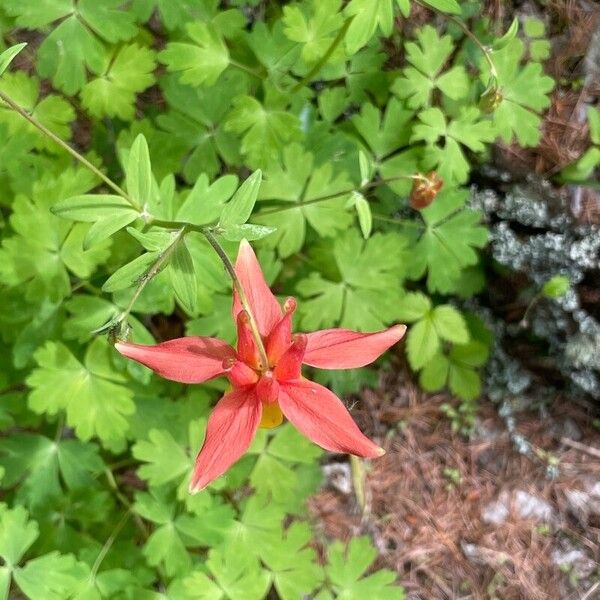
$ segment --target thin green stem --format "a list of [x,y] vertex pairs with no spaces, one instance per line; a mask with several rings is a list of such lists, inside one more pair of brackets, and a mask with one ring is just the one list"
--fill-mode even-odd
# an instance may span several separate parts
[[128,201],[137,211],[141,208],[129,197],[125,191],[83,156],[41,123],[3,91],[0,91],[0,98],[9,106],[31,124],[52,140],[92,172],[108,186],[114,191]]
[[365,191],[399,180],[413,180],[416,178],[420,179],[423,175],[417,174],[416,175],[404,176],[405,175],[391,177],[386,179],[380,179],[376,181],[370,182],[358,189],[353,188],[307,200],[301,202],[289,203],[262,211],[260,215],[265,215],[277,213],[329,200],[344,196],[356,191]]
[[92,567],[89,579],[94,580],[101,565],[104,559],[110,550],[120,532],[123,528],[131,516],[131,514],[128,510],[119,521],[106,541],[100,551]]
[[112,472],[108,467],[105,467],[104,474],[112,490],[119,501],[133,517],[136,525],[146,540],[149,536],[149,534],[144,523],[140,517],[135,511],[132,504],[120,490]]
[[312,78],[316,75],[327,62],[344,38],[349,27],[354,17],[355,16],[350,16],[344,23],[342,27],[324,54],[304,77],[291,89],[291,93],[295,93],[305,85],[310,82]]
[[221,259],[232,280],[234,289],[238,295],[240,303],[249,316],[249,323],[253,337],[255,341],[260,354],[263,369],[268,368],[268,358],[266,352],[257,324],[255,317],[251,308],[245,292],[238,277],[233,264],[220,244],[210,231],[204,230],[204,234],[207,240]]
[[244,64],[231,59],[229,59],[229,64],[234,67],[255,77],[262,80],[264,78],[259,72]]
[[396,218],[378,214],[374,212],[372,215],[373,219],[378,220],[384,222],[395,224],[399,224],[420,229],[423,229],[423,225],[421,223],[407,219]]
[[415,1],[425,8],[431,10],[455,24],[475,43],[482,52],[488,65],[489,65],[491,77],[497,79],[497,70],[491,56],[490,50],[479,40],[476,35],[471,32],[466,24],[455,16],[447,14],[426,3],[423,3],[418,0]]
[[187,232],[187,226],[185,225],[180,228],[172,243],[162,252],[158,258],[140,279],[138,286],[123,313],[122,312],[123,317],[128,316],[137,300],[145,287],[164,267]]

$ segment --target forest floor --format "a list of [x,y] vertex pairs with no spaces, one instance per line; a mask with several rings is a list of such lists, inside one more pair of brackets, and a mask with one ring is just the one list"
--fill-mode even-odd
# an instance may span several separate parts
[[371,535],[380,551],[379,565],[395,570],[410,600],[500,599],[505,600],[600,599],[600,412],[595,404],[557,397],[555,401],[516,415],[515,430],[530,442],[535,451],[528,457],[517,451],[496,405],[482,402],[473,432],[467,437],[453,431],[451,420],[443,413],[442,404],[455,402],[446,395],[425,395],[411,381],[408,374],[399,366],[397,372],[383,375],[379,391],[366,390],[352,411],[363,428],[387,449],[387,455],[371,463],[365,478],[365,503],[360,508],[348,463],[330,463],[324,467],[327,483],[309,504],[318,531],[328,538],[348,539],[357,535]]

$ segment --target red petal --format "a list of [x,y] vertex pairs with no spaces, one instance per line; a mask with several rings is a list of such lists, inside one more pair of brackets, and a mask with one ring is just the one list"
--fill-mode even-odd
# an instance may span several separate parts
[[220,339],[207,337],[185,337],[164,342],[153,346],[133,344],[122,342],[116,343],[115,347],[121,354],[138,362],[150,368],[164,378],[183,383],[201,383],[224,373],[223,362],[226,358],[235,358],[235,352],[232,347]]
[[281,383],[279,399],[279,404],[286,418],[307,437],[320,446],[333,452],[348,453],[367,458],[374,458],[382,455],[386,452],[362,434],[342,402],[328,389],[316,383],[304,379],[291,382]]
[[260,364],[260,355],[249,324],[249,318],[248,314],[245,310],[241,310],[237,316],[237,352],[240,359],[252,368],[258,368]]
[[[247,241],[243,240],[240,244],[238,255],[235,266],[235,271],[239,279],[257,323],[261,336],[266,337],[282,316],[282,311],[275,297],[272,293],[264,278],[260,265],[253,250]],[[237,316],[242,309],[237,293],[234,292],[233,315],[235,321]]]
[[231,359],[227,359],[223,364],[223,368],[228,379],[235,388],[243,387],[254,384],[259,380],[259,376],[252,368],[242,361]]
[[307,336],[304,334],[296,334],[292,344],[281,358],[274,371],[277,380],[282,381],[296,380],[300,378],[301,374],[301,368],[307,343]]
[[265,373],[260,379],[256,385],[255,390],[258,399],[262,402],[268,404],[272,404],[277,402],[279,393],[279,382],[274,378],[272,373]]
[[205,440],[196,460],[195,468],[189,488],[191,493],[200,491],[222,474],[243,455],[250,445],[254,437],[262,416],[262,406],[251,389],[246,388],[234,391],[223,396],[214,409],[209,418]]
[[373,333],[361,333],[346,329],[330,329],[308,333],[308,343],[303,362],[308,365],[319,368],[330,369],[345,369],[362,367],[374,361],[390,347],[399,341],[406,331],[406,325],[395,325],[389,329]]
[[271,367],[275,366],[283,355],[288,349],[292,342],[292,318],[296,308],[296,300],[290,296],[284,303],[284,315],[271,331],[265,345],[267,354]]

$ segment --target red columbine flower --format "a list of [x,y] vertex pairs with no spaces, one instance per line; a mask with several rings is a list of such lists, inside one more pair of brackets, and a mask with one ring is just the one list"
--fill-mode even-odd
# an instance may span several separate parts
[[[250,245],[242,241],[235,268],[254,319],[243,309],[238,294],[234,292],[233,317],[237,323],[237,350],[220,339],[205,337],[185,337],[150,346],[119,342],[115,346],[120,353],[145,365],[166,379],[184,383],[200,383],[221,375],[227,376],[233,388],[221,398],[209,418],[205,440],[196,460],[189,491],[197,492],[221,475],[248,449],[259,426],[271,428],[281,424],[284,416],[306,436],[326,450],[371,458],[383,455],[385,451],[363,435],[340,400],[328,389],[301,376],[301,364],[328,369],[356,368],[369,364],[402,337],[406,328],[402,324],[377,333],[361,333],[345,329],[329,329],[306,334],[291,335],[292,316],[297,304],[293,298],[287,299],[282,310],[266,283],[259,264]],[[268,364],[264,364],[252,330],[252,324],[257,328],[264,347]]]

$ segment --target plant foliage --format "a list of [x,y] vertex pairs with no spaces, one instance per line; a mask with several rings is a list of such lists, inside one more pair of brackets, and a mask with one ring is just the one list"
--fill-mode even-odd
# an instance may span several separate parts
[[[410,0],[304,0],[289,2],[170,0],[6,0],[0,4],[0,112],[0,298],[0,597],[25,597],[35,600],[218,599],[399,599],[404,596],[393,572],[372,567],[377,553],[368,538],[326,544],[318,558],[304,501],[321,486],[320,451],[288,425],[258,435],[249,452],[223,477],[195,497],[186,492],[193,460],[204,436],[207,414],[222,389],[218,383],[197,387],[166,382],[116,355],[109,342],[116,336],[145,344],[187,333],[232,338],[229,310],[230,283],[206,233],[214,236],[231,257],[244,237],[255,242],[264,271],[278,295],[298,294],[302,300],[296,329],[343,327],[371,331],[400,321],[411,324],[405,347],[408,361],[426,390],[447,389],[467,402],[477,397],[490,340],[481,324],[461,309],[461,299],[479,292],[485,284],[479,258],[488,238],[479,213],[470,207],[467,185],[473,165],[484,159],[494,139],[534,146],[539,139],[540,117],[553,84],[538,62],[547,56],[543,27],[528,20],[522,40],[514,25],[485,60],[470,38],[442,19],[437,26],[403,27],[412,13]],[[443,180],[444,190],[422,212],[409,208],[414,175],[433,171]],[[585,180],[598,161],[598,115],[589,113],[592,148],[564,177]],[[336,389],[356,391],[374,377],[363,370],[320,377]],[[453,0],[428,0],[422,4],[462,20],[461,4]],[[492,112],[478,102],[486,87],[499,104]],[[83,156],[78,164],[59,141],[71,142]],[[484,20],[467,23],[491,38]],[[30,43],[7,47],[16,38]]]

